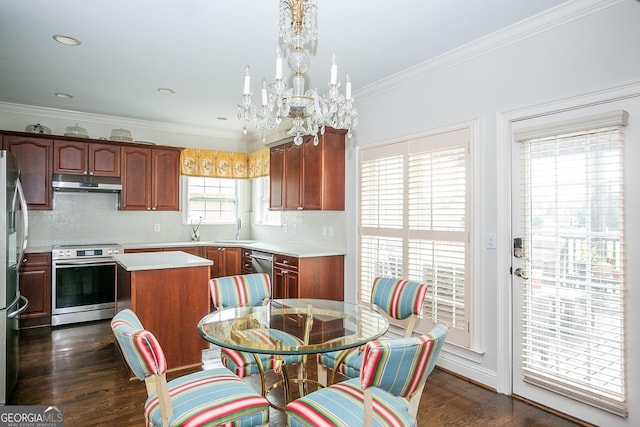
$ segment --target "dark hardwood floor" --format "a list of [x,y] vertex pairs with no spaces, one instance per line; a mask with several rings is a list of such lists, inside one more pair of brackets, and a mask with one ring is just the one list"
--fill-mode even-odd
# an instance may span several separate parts
[[[21,331],[20,354],[20,380],[8,404],[21,405],[56,405],[64,407],[65,426],[144,426],[143,405],[146,398],[145,386],[142,382],[129,379],[116,347],[108,322],[104,321],[71,326],[25,330]],[[430,377],[423,395],[418,416],[420,426],[574,426],[579,425],[525,403],[480,387],[437,368]],[[283,415],[278,411],[272,410],[270,426],[284,426]],[[276,400],[281,390],[277,389],[272,392]],[[310,363],[311,375],[315,374],[314,363]],[[186,372],[168,374],[169,379]],[[259,386],[251,377],[254,386]]]

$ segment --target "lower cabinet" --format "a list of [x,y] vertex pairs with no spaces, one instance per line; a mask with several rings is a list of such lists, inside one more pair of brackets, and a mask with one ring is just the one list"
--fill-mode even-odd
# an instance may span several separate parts
[[206,284],[209,273],[209,266],[204,266],[128,271],[119,265],[118,269],[117,288],[116,313],[128,307],[135,312],[146,329],[154,334],[163,347],[169,370],[201,366],[202,350],[208,348],[208,343],[198,335],[196,326],[200,319],[210,312],[210,298]]
[[337,300],[342,301],[344,297],[344,256],[306,257],[300,258],[286,255],[274,254],[273,297],[277,299],[284,298],[312,298]]
[[213,265],[211,268],[211,278],[242,274],[241,255],[241,247],[204,247],[204,258],[213,261]]
[[46,326],[51,324],[51,288],[52,284],[51,275],[51,253],[26,253],[22,261],[19,272],[19,284],[21,294],[29,300],[29,304],[26,310],[19,315],[20,328],[26,328],[42,326]]

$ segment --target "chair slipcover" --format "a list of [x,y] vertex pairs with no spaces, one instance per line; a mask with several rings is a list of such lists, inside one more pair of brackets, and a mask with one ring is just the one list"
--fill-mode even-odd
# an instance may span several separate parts
[[161,390],[150,391],[157,387],[166,387],[173,413],[169,420],[169,425],[192,426],[212,426],[216,425],[235,426],[256,426],[268,424],[269,418],[269,402],[257,393],[248,385],[226,368],[220,368],[198,372],[180,377],[167,383],[165,377],[167,367],[165,355],[154,335],[143,328],[137,316],[129,309],[117,313],[110,324],[125,359],[133,372],[138,379],[147,381],[152,377],[160,377],[158,381],[151,383],[156,385],[151,387],[147,382],[148,397],[145,403],[144,413],[147,426],[163,426],[159,397]]
[[[255,274],[238,275],[209,279],[210,292],[213,304],[218,309],[230,307],[253,306],[265,304],[271,297],[271,285],[269,276],[265,273],[253,273]],[[221,348],[221,362],[238,376],[243,377],[259,373],[259,369],[253,354],[225,348]],[[266,354],[259,354],[264,371],[272,370],[275,356]],[[277,338],[282,340],[285,344],[296,345],[293,341],[298,339],[289,334],[283,332]],[[298,355],[283,356],[286,365],[296,364],[301,362],[302,357]],[[259,340],[269,340],[269,335],[265,336],[256,332],[250,339]],[[278,331],[272,330],[270,336],[274,338]]]
[[[378,307],[392,319],[403,320],[413,315],[420,315],[427,290],[426,284],[400,279],[379,277],[374,280],[371,297],[371,303]],[[317,358],[319,364],[337,372],[349,378],[358,378],[363,358],[362,348],[357,348],[340,351],[318,354]],[[344,358],[336,370],[336,363],[342,352],[346,352]]]
[[271,284],[268,274],[262,273],[253,273],[255,274],[238,275],[209,279],[209,284],[213,306],[218,309],[229,307],[250,306],[254,306],[262,304],[271,297]]
[[373,426],[416,426],[417,404],[411,405],[407,398],[419,400],[425,381],[434,368],[437,358],[445,340],[448,329],[445,325],[439,325],[427,334],[418,337],[398,339],[376,340],[367,344],[364,351],[364,361],[359,377],[323,388],[288,404],[285,408],[288,426],[322,427],[327,426],[349,426],[363,425],[365,419],[366,393],[370,390],[372,398],[371,410]]

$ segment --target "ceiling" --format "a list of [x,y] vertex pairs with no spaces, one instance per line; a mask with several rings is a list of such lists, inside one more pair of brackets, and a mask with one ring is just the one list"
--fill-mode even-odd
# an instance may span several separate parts
[[[275,53],[278,42],[278,0],[32,0],[26,1],[0,0],[0,102],[14,103],[181,125],[240,138],[243,132],[236,116],[241,94],[245,64],[251,66],[254,95],[258,93],[262,78],[272,81],[275,70]],[[357,107],[358,90],[562,3],[567,0],[318,0],[319,32],[316,52],[312,54],[308,80],[323,92],[328,80],[332,52],[337,56],[339,77],[344,81],[344,72],[350,72]],[[52,40],[55,34],[71,36],[82,41],[78,47],[67,46]],[[55,92],[73,94],[71,99],[56,98]],[[157,88],[172,88],[175,94],[160,94]]]

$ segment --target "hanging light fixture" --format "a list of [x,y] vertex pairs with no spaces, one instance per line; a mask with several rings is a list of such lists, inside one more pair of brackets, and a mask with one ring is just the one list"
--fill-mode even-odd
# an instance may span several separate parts
[[242,103],[238,105],[238,118],[242,123],[245,135],[250,125],[262,132],[263,141],[266,132],[275,130],[286,116],[292,118],[292,128],[286,133],[294,137],[294,143],[298,145],[302,144],[304,136],[314,135],[314,144],[318,145],[318,133],[323,134],[326,126],[338,129],[346,129],[348,137],[357,123],[357,112],[354,106],[349,75],[346,75],[344,95],[339,90],[341,83],[337,77],[337,66],[335,53],[332,57],[328,90],[324,95],[320,95],[317,89],[305,89],[305,74],[309,65],[309,55],[305,46],[314,44],[317,39],[317,0],[280,0],[279,29],[279,41],[290,51],[287,60],[292,75],[290,88],[283,78],[283,65],[284,59],[281,49],[277,49],[275,79],[269,86],[263,78],[261,90],[261,102],[259,106],[255,106],[252,99],[250,70],[248,65],[245,69],[244,84],[242,94]]

